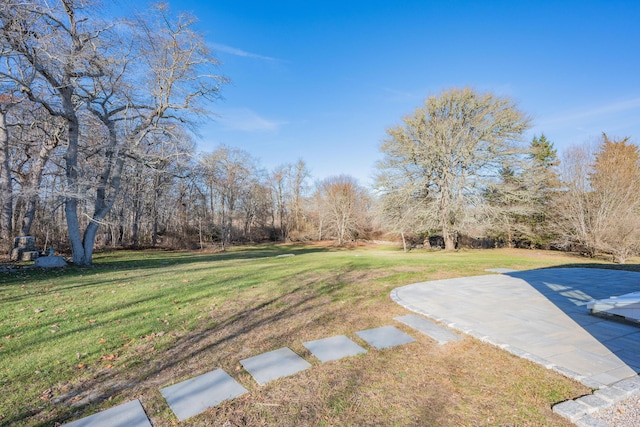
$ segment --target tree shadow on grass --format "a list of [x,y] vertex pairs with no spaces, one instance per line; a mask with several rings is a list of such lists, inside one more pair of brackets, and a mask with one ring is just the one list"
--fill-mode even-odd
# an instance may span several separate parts
[[79,267],[71,264],[65,269],[44,270],[36,268],[31,265],[22,265],[10,272],[0,272],[0,286],[6,282],[11,282],[12,278],[31,274],[35,276],[45,276],[54,273],[68,276],[79,275],[101,269],[116,269],[120,271],[135,270],[149,268],[163,268],[174,265],[184,265],[192,263],[258,259],[264,258],[293,256],[332,251],[337,249],[328,247],[301,245],[262,245],[257,247],[236,247],[226,252],[184,251],[146,250],[106,251],[97,253],[91,266]]
[[527,270],[528,271],[545,270],[549,269],[566,268],[588,268],[595,269],[614,270],[621,271],[640,272],[640,264],[606,264],[594,262],[592,263],[571,263],[559,265],[560,266],[542,267],[537,269]]
[[[228,369],[238,363],[240,352],[250,352],[243,357],[251,356],[283,346],[292,344],[291,337],[300,336],[308,327],[306,322],[338,311],[328,307],[331,303],[330,295],[343,289],[348,283],[327,282],[306,283],[263,301],[245,304],[243,308],[235,312],[229,307],[222,318],[213,325],[204,326],[177,336],[169,348],[140,355],[133,370],[103,369],[96,371],[93,378],[73,386],[66,392],[54,397],[57,408],[67,408],[53,418],[32,425],[48,426],[88,415],[105,400],[136,398],[130,394],[132,388],[146,395],[161,388],[223,366]],[[35,405],[11,418],[6,418],[1,421],[10,424],[28,419],[36,420],[42,409],[36,409]],[[153,350],[153,338],[148,347]],[[196,362],[204,360],[205,366]],[[43,410],[52,410],[50,405]],[[221,354],[226,356],[223,361]],[[197,288],[190,291],[197,292]]]
[[[41,269],[30,267],[21,268],[9,273],[0,273],[0,291],[17,286],[30,286],[31,283],[46,280],[55,281],[62,278],[67,281],[76,278],[83,278],[76,284],[59,287],[58,290],[87,289],[104,285],[106,279],[97,275],[115,271],[125,273],[133,271],[138,272],[146,270],[151,271],[159,269],[206,263],[206,269],[210,271],[215,268],[217,263],[224,267],[224,262],[231,261],[254,260],[269,258],[278,259],[290,256],[296,256],[316,253],[329,252],[330,248],[314,246],[294,245],[264,245],[257,248],[241,248],[227,252],[210,253],[202,252],[171,252],[156,250],[129,252],[128,257],[134,259],[119,259],[113,260],[108,257],[98,258],[92,266],[86,267],[79,267],[71,265],[64,269]],[[33,297],[27,292],[14,292],[9,297],[6,293],[2,298],[2,302],[14,302]],[[89,273],[97,276],[94,280],[86,280]],[[138,280],[142,277],[138,274],[136,278]]]

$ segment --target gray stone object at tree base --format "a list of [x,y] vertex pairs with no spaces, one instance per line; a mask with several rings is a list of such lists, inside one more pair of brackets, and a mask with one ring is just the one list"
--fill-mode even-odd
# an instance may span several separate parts
[[35,245],[35,236],[19,236],[14,239],[14,246],[11,252],[10,257],[11,261],[31,261],[37,259],[39,255],[39,252]]
[[44,268],[57,268],[66,267],[67,264],[63,257],[59,256],[47,256],[43,257],[40,257],[35,260],[35,267]]
[[22,248],[31,250],[35,250],[35,237],[33,236],[19,236],[14,239],[14,247],[18,248]]

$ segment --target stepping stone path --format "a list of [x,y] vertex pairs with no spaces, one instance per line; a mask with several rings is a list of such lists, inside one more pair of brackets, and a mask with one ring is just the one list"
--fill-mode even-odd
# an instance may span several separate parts
[[412,337],[406,334],[393,326],[386,326],[383,327],[356,332],[356,334],[370,345],[378,349],[382,349],[397,346],[415,341]]
[[239,361],[242,365],[253,377],[259,385],[264,385],[269,382],[279,378],[291,375],[311,367],[311,365],[287,347]]
[[150,427],[152,426],[148,419],[144,410],[139,400],[134,400],[84,418],[64,425],[67,427]]
[[329,338],[306,342],[302,344],[317,358],[322,362],[326,362],[340,359],[345,357],[352,356],[359,354],[366,353],[366,350],[345,336],[343,335]]
[[410,314],[403,316],[395,317],[394,319],[411,327],[427,335],[442,344],[452,341],[457,341],[462,339],[461,336],[444,327],[438,325],[420,316]]
[[[159,390],[180,422],[223,402],[238,397],[248,391],[221,368],[164,388]],[[289,348],[285,347],[279,349],[239,361],[260,386],[276,379],[289,376],[313,366]],[[64,425],[70,427],[152,427],[139,400],[135,400]],[[327,338],[302,343],[322,363],[360,354],[367,353],[365,349],[344,335]],[[360,331],[355,333],[374,348],[379,349],[394,347],[416,341],[411,336],[392,326],[378,328]],[[417,320],[413,319],[412,324],[421,324]],[[408,323],[407,324],[419,330],[421,329]]]
[[179,422],[198,414],[209,408],[217,405],[222,402],[240,396],[248,391],[238,383],[222,369],[216,370],[162,389],[161,393],[177,417]]

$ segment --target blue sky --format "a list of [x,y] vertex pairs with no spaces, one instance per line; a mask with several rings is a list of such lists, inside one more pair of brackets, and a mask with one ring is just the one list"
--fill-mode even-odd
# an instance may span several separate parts
[[613,137],[629,136],[637,143],[640,133],[640,1],[518,1],[409,1],[347,0],[251,1],[245,0],[211,1],[184,0],[170,2],[173,11],[192,11],[199,19],[198,27],[222,63],[221,72],[233,82],[223,89],[224,100],[210,106],[220,117],[203,127],[197,144],[201,151],[211,151],[221,143],[246,150],[268,168],[303,158],[315,179],[345,173],[358,178],[362,185],[370,185],[386,129],[397,124],[430,96],[448,88],[470,86],[477,90],[511,97],[534,121],[526,141],[544,132],[560,151],[571,145],[595,140],[603,131]]

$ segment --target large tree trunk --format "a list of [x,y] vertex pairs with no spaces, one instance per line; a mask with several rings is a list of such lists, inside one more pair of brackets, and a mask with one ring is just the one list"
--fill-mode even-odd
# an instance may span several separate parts
[[13,229],[12,225],[13,215],[13,196],[11,176],[10,163],[9,136],[6,120],[6,112],[0,108],[0,191],[2,194],[2,205],[0,209],[0,240],[6,244],[6,249],[11,250]]
[[71,98],[70,94],[67,99],[63,99],[65,101],[65,110],[68,114],[67,118],[68,122],[68,144],[65,159],[67,184],[67,194],[65,198],[65,213],[70,244],[72,252],[72,259],[74,264],[82,266],[90,265],[91,259],[86,259],[78,215],[78,199],[80,194],[78,180],[78,151],[79,129],[77,118]]
[[222,252],[226,251],[226,240],[227,236],[226,229],[226,220],[225,201],[225,197],[226,196],[222,195],[221,200],[221,229],[220,231],[221,235],[220,235],[222,247]]
[[133,189],[135,193],[132,203],[133,214],[131,243],[133,247],[139,247],[139,240],[140,220],[142,216],[143,202],[139,195],[143,193],[142,188],[144,184],[139,180],[142,180],[142,164],[138,163],[135,169],[135,175],[137,179],[134,183]]
[[31,194],[28,198],[27,204],[24,215],[22,219],[22,223],[21,228],[20,235],[25,236],[30,235],[30,231],[34,220],[37,206],[37,195]]
[[[119,188],[124,164],[124,158],[116,152],[117,139],[113,124],[107,124],[109,131],[109,145],[106,149],[104,168],[98,178],[93,215],[85,231],[81,233],[78,217],[78,208],[79,188],[77,166],[79,133],[77,123],[77,116],[73,115],[75,120],[69,120],[69,141],[67,151],[65,156],[67,180],[70,193],[65,200],[65,211],[67,218],[68,231],[72,250],[72,258],[75,265],[91,265],[96,235],[100,223],[106,216],[112,207]],[[110,185],[111,192],[106,191]]]
[[158,242],[158,237],[159,215],[158,203],[160,196],[160,179],[158,173],[154,177],[154,188],[152,208],[152,219],[153,223],[152,230],[152,246],[156,246]]
[[158,242],[158,218],[157,213],[154,213],[152,231],[152,245],[153,247],[157,246]]
[[448,233],[444,236],[445,250],[446,251],[454,251],[456,248],[456,240],[454,235],[450,233]]
[[[140,196],[141,192],[137,184],[134,187],[135,194],[135,198],[132,202],[131,206],[133,210],[133,214],[131,226],[131,245],[135,248],[137,248],[139,244],[139,233],[140,227],[141,209],[141,203]],[[138,176],[140,176],[139,173],[138,171]]]
[[[107,125],[109,129],[109,146],[107,147],[105,157],[106,161],[99,179],[96,195],[94,212],[90,222],[85,230],[83,238],[83,245],[86,259],[88,264],[92,264],[92,255],[94,250],[96,235],[99,226],[113,206],[120,187],[122,173],[124,166],[124,157],[116,152],[117,138],[114,126],[111,123]],[[107,191],[107,187],[111,187],[111,192]]]
[[454,251],[456,248],[456,232],[452,230],[449,226],[449,224],[445,222],[442,229],[443,238],[445,246],[445,251]]
[[57,145],[55,142],[52,144],[46,144],[42,146],[30,173],[29,184],[31,191],[28,197],[27,205],[22,222],[21,233],[22,236],[30,235],[31,228],[34,220],[39,198],[38,192],[41,185],[43,173],[50,156],[51,151]]
[[450,216],[448,211],[447,206],[441,208],[440,220],[442,229],[442,236],[444,241],[445,247],[445,251],[451,251],[455,250],[456,242],[456,232],[451,229]]

